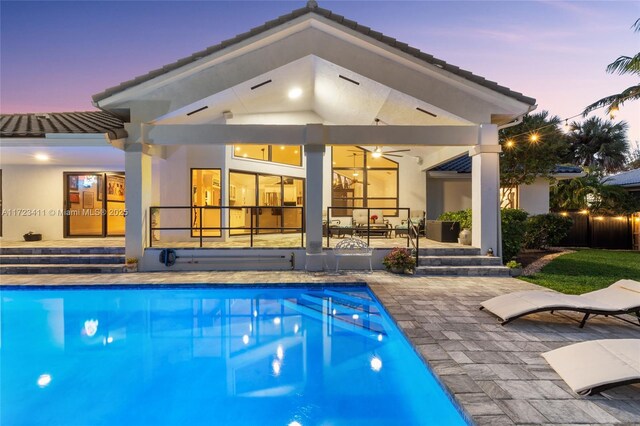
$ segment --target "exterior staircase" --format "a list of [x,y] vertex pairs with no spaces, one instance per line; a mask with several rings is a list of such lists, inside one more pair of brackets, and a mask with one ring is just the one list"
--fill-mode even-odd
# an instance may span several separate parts
[[125,261],[124,247],[0,247],[0,274],[87,274],[110,273],[122,273]]
[[510,276],[509,268],[503,266],[500,258],[482,255],[480,249],[471,247],[457,247],[453,248],[420,248],[419,265],[416,266],[415,275],[440,276]]

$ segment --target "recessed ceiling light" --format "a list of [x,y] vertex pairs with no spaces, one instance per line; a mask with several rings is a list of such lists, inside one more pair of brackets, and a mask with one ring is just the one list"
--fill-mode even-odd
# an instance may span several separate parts
[[49,161],[50,157],[47,154],[43,153],[36,153],[34,157],[35,157],[36,160],[41,161]]
[[291,99],[295,99],[299,98],[302,94],[303,93],[301,88],[297,87],[293,87],[288,93],[288,97]]

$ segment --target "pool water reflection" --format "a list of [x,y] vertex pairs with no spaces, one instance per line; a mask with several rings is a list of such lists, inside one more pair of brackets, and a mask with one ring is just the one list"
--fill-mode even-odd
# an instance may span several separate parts
[[0,311],[0,423],[4,425],[298,425],[375,425],[466,424],[453,404],[377,302],[366,288],[327,287],[299,288],[206,288],[179,288],[3,290]]

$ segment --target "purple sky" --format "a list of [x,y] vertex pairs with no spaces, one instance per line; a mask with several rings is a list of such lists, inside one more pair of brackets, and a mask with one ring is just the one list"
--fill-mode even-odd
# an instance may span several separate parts
[[[518,1],[504,2],[471,1],[425,2],[376,1],[360,2],[333,2],[318,0],[321,6],[416,47],[437,57],[537,99],[540,110],[546,109],[563,118],[579,113],[586,105],[606,95],[616,93],[637,82],[634,78],[605,74],[606,65],[622,54],[631,56],[640,49],[640,36],[629,28],[640,15],[640,2],[609,1],[605,2]],[[0,112],[6,113],[92,110],[91,95],[233,36],[304,5],[305,1],[285,2],[164,2],[152,1],[130,2],[58,2],[2,1],[0,8]],[[631,123],[630,141],[640,141],[640,102],[626,104],[618,117]]]

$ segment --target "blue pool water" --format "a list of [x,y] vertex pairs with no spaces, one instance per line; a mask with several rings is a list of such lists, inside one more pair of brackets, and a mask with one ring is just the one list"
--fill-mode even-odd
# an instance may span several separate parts
[[3,288],[0,309],[0,423],[5,425],[277,425],[281,426],[340,425],[466,425],[460,413],[366,287],[257,288],[144,288],[14,290]]

